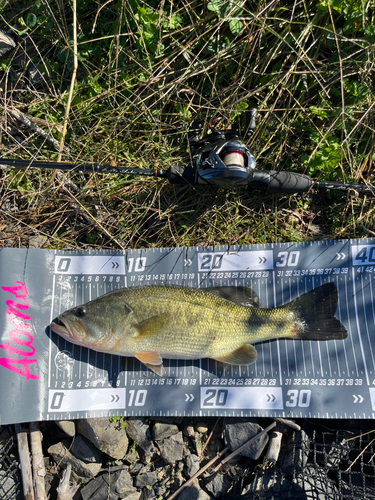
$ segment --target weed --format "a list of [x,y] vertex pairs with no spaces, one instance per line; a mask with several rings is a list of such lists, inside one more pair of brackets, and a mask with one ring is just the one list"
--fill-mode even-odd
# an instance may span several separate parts
[[[102,2],[77,0],[79,65],[65,141],[69,149],[62,155],[65,161],[122,164],[133,167],[165,169],[177,162],[191,163],[185,138],[192,121],[201,120],[205,132],[211,122],[226,128],[239,119],[247,108],[258,107],[260,116],[258,130],[248,142],[261,169],[290,170],[310,175],[319,180],[367,182],[374,181],[374,82],[375,36],[373,4],[355,0],[324,0],[318,3],[226,1],[159,2],[155,0]],[[274,196],[242,189],[225,191],[205,186],[170,186],[163,181],[122,176],[69,172],[59,181],[49,171],[3,169],[0,174],[0,199],[15,199],[18,213],[0,212],[5,222],[3,246],[27,245],[27,238],[36,232],[47,237],[50,248],[127,248],[262,243],[319,238],[346,238],[370,235],[374,232],[373,197],[353,198],[352,193],[312,193],[296,196]],[[14,108],[37,122],[52,139],[60,140],[73,67],[71,2],[54,0],[31,2],[17,0],[2,5],[0,21],[4,30],[12,29],[17,35],[17,48],[0,61],[2,116],[1,156],[11,158],[56,160],[57,153],[51,142],[15,119],[7,110]]]

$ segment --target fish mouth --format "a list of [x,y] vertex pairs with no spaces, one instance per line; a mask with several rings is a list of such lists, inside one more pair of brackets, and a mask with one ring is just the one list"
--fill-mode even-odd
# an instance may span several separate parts
[[81,325],[71,325],[68,320],[61,315],[55,322],[51,322],[50,327],[53,332],[59,335],[67,340],[72,343],[76,344],[81,345],[82,341],[86,336],[87,332],[83,329]]
[[60,335],[65,336],[70,336],[71,334],[66,325],[62,322],[60,318],[59,318],[55,321],[57,322],[51,322],[50,327],[53,332]]

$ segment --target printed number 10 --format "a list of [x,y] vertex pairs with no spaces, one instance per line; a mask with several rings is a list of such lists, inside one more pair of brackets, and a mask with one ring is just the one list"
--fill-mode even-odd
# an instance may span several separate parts
[[129,390],[129,401],[128,406],[144,406],[146,401],[147,395],[147,390]]

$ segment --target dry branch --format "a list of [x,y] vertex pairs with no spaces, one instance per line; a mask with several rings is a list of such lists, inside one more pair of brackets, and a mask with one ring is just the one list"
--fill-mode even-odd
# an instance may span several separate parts
[[34,500],[34,494],[33,487],[31,466],[30,461],[29,448],[27,435],[27,431],[23,430],[20,424],[15,424],[15,428],[17,435],[18,449],[20,461],[22,479],[24,498],[26,500]]
[[42,448],[42,435],[37,422],[30,422],[30,442],[32,455],[32,459],[33,481],[35,490],[36,500],[47,500],[45,489],[45,480],[44,480],[46,473]]

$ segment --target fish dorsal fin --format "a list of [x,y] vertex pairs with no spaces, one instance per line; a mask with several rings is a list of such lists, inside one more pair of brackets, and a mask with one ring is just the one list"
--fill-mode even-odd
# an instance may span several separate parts
[[139,338],[147,336],[160,334],[164,331],[167,326],[170,319],[169,315],[156,315],[151,317],[137,323],[133,323],[132,325],[135,330],[134,337]]
[[212,358],[213,359],[220,362],[229,364],[234,365],[249,365],[255,362],[257,358],[257,352],[253,346],[248,344],[244,344],[239,348],[232,352],[226,355]]
[[145,352],[139,353],[133,356],[137,359],[156,374],[162,376],[164,373],[163,361],[159,353],[155,351],[151,352]]
[[219,287],[221,286],[204,289],[208,292],[216,295],[228,301],[244,306],[251,307],[255,307],[260,308],[260,303],[259,298],[255,291],[249,287],[241,286],[236,287],[234,286],[229,286]]

